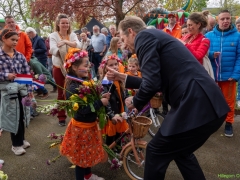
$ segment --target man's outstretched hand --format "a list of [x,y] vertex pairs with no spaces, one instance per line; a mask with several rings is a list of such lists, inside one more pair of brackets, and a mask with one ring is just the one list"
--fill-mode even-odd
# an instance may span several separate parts
[[108,80],[115,81],[120,81],[125,82],[125,80],[127,76],[128,75],[119,72],[111,68],[107,67],[105,68],[107,68],[107,72],[106,75]]

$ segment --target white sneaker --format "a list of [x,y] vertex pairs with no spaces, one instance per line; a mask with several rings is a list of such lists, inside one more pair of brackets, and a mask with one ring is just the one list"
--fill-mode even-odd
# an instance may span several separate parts
[[16,147],[12,146],[12,151],[13,151],[15,155],[21,155],[25,153],[27,152],[23,149],[23,147],[22,146],[18,147]]
[[0,159],[0,164],[4,164],[4,160]]
[[84,180],[104,180],[104,178],[100,177],[96,176],[98,175],[92,174],[90,178],[88,179],[84,178]]
[[24,140],[23,142],[23,146],[21,146],[25,149],[29,147],[30,147],[30,143],[28,141]]

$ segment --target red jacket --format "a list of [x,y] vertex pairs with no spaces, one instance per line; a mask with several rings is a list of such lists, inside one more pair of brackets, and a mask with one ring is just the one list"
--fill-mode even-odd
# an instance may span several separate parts
[[200,33],[190,42],[188,42],[188,38],[189,39],[191,39],[192,35],[190,34],[188,34],[181,39],[186,42],[187,42],[185,45],[191,52],[200,63],[203,64],[203,59],[205,55],[206,55],[208,51],[210,46],[210,42],[209,39],[205,38],[205,36],[204,35]]

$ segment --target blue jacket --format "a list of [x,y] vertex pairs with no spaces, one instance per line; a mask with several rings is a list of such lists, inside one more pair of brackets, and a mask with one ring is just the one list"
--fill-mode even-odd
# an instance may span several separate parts
[[[232,78],[238,81],[240,77],[240,32],[239,34],[237,30],[233,25],[230,29],[223,31],[221,31],[217,25],[212,31],[204,35],[210,40],[209,57],[210,58],[213,69],[215,78],[217,81],[226,81],[230,78]],[[219,52],[221,53],[218,58],[214,59],[214,52]]]
[[32,40],[32,45],[34,50],[33,55],[40,61],[47,61],[47,49],[44,39],[40,37],[37,34]]

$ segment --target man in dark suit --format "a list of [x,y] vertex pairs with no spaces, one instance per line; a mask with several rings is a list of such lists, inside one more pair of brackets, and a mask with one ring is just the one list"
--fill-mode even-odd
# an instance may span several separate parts
[[165,96],[166,101],[171,105],[171,109],[165,118],[160,129],[155,136],[149,143],[147,147],[144,177],[144,180],[160,180],[164,179],[166,170],[170,162],[174,159],[185,180],[201,180],[205,179],[204,175],[193,152],[203,145],[208,138],[221,126],[224,121],[229,110],[229,108],[219,88],[201,64],[195,58],[191,53],[180,41],[161,31],[153,29],[146,29],[145,24],[139,17],[127,17],[119,23],[120,36],[122,40],[131,51],[136,53],[141,67],[142,79],[119,73],[113,70],[109,69],[107,76],[110,80],[120,80],[125,82],[126,88],[140,89],[134,97],[130,97],[125,100],[126,104],[129,109],[135,108],[140,111],[150,100],[156,93],[161,91]]

